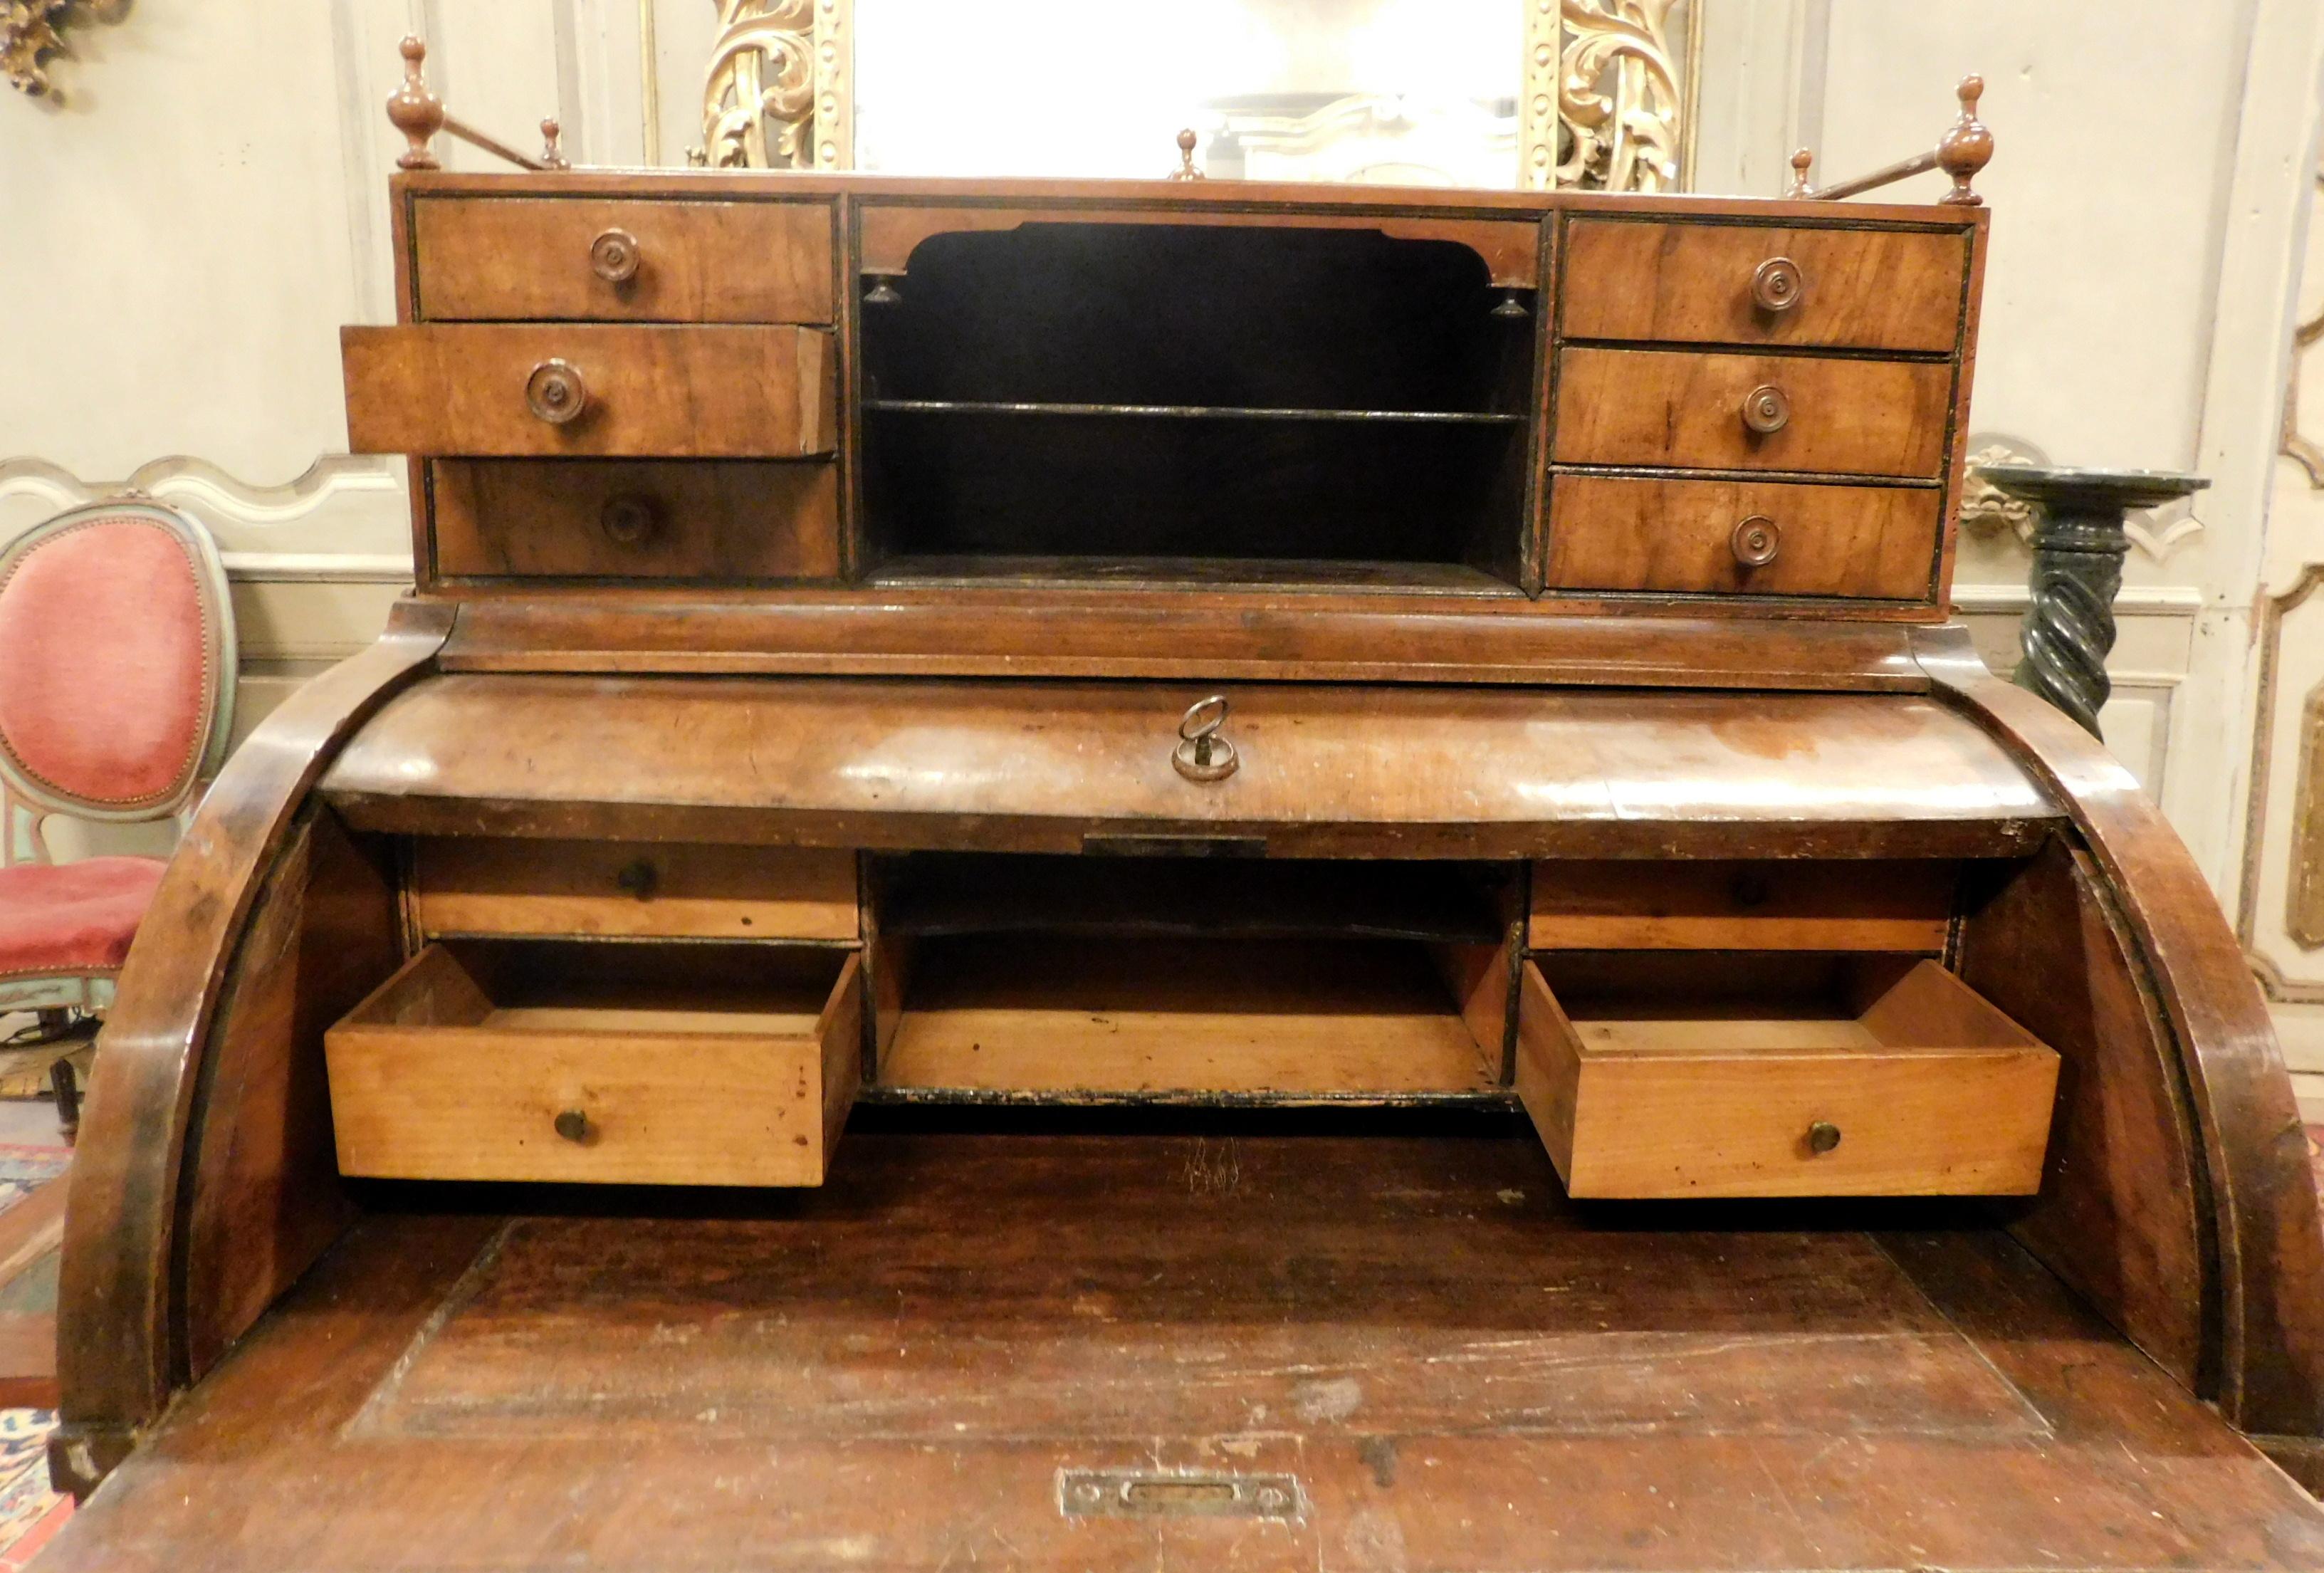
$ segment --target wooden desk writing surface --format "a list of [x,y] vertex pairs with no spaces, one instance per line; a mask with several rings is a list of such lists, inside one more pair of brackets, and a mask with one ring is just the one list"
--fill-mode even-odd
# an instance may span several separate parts
[[1039,1567],[2292,1568],[2324,1563],[2324,1516],[2267,1459],[2324,1480],[2324,1237],[2265,1012],[2192,862],[2121,767],[1968,657],[1949,613],[1950,549],[1988,216],[1985,208],[1161,182],[915,181],[868,176],[414,171],[392,182],[398,322],[347,331],[350,431],[410,454],[418,586],[385,643],[285,708],[209,796],[124,974],[85,1132],[66,1253],[59,1477],[95,1494],[51,1553],[60,1568]]

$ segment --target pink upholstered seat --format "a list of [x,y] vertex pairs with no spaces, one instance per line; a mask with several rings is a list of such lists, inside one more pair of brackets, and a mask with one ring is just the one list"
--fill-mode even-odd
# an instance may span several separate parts
[[50,975],[116,972],[166,867],[162,860],[136,856],[98,856],[62,865],[20,865],[0,868],[0,979]]

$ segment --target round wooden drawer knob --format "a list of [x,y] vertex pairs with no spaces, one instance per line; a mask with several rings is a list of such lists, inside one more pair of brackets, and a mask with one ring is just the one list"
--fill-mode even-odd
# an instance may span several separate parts
[[611,542],[622,547],[637,547],[652,538],[658,525],[658,513],[651,499],[632,494],[623,494],[610,497],[601,508],[600,525],[603,532]]
[[609,228],[597,236],[591,245],[590,258],[593,271],[606,282],[618,284],[629,282],[636,276],[641,264],[640,246],[634,236],[620,228]]
[[1797,306],[1804,294],[1804,280],[1797,264],[1788,256],[1775,256],[1761,263],[1754,272],[1751,288],[1752,301],[1759,310],[1772,314],[1784,312]]
[[1771,384],[1761,384],[1752,389],[1745,397],[1741,405],[1741,418],[1748,430],[1760,436],[1771,435],[1781,430],[1787,425],[1790,414],[1788,399],[1780,389]]
[[569,1109],[558,1113],[554,1118],[553,1126],[558,1135],[563,1139],[577,1144],[586,1143],[593,1133],[591,1124],[584,1111]]
[[1755,514],[1739,521],[1730,534],[1730,547],[1737,562],[1747,569],[1764,567],[1775,560],[1780,550],[1780,531],[1775,522],[1766,516]]
[[588,394],[580,369],[558,357],[540,362],[530,372],[525,385],[525,402],[533,415],[547,423],[563,425],[578,419],[587,405]]
[[1824,1121],[1816,1121],[1810,1125],[1807,1136],[1807,1144],[1812,1154],[1821,1156],[1833,1152],[1840,1143],[1842,1133],[1836,1124]]

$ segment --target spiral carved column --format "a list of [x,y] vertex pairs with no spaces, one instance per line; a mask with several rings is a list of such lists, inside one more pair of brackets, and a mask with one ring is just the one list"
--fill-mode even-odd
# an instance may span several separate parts
[[2031,541],[2034,555],[2031,604],[2023,626],[2023,656],[2012,680],[2063,710],[2094,736],[2099,735],[2098,715],[2111,691],[2105,663],[2117,636],[2113,605],[2123,578],[2123,560],[2130,546],[2124,521],[2128,511],[2153,507],[2209,486],[2202,477],[2152,471],[2108,471],[1997,464],[1979,468],[1978,475],[2005,493],[2035,504],[2043,513]]

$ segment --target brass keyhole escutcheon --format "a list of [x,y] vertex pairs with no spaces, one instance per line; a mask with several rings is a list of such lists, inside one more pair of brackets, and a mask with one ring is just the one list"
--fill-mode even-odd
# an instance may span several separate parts
[[1807,1133],[1807,1144],[1811,1154],[1819,1156],[1828,1154],[1835,1150],[1841,1142],[1841,1132],[1837,1125],[1830,1122],[1819,1120],[1812,1124]]
[[1185,780],[1204,782],[1219,781],[1232,773],[1240,763],[1233,743],[1218,735],[1228,716],[1229,703],[1223,696],[1214,695],[1195,702],[1185,714],[1178,727],[1180,741],[1171,755],[1174,766]]
[[594,1131],[585,1112],[576,1109],[567,1109],[556,1114],[553,1122],[554,1130],[560,1138],[577,1144],[586,1143]]
[[619,228],[609,228],[595,237],[590,251],[591,268],[602,279],[610,283],[625,283],[635,278],[641,264],[641,254],[638,243],[632,235]]
[[565,425],[579,418],[586,408],[588,394],[580,369],[562,358],[549,358],[536,365],[527,379],[524,391],[527,406],[535,417],[549,424]]
[[610,541],[623,547],[634,547],[644,544],[656,532],[659,513],[650,499],[633,494],[621,494],[608,499],[600,511],[600,528]]
[[615,875],[615,884],[619,889],[641,901],[650,900],[656,893],[659,883],[657,866],[649,859],[639,858],[623,866]]
[[1798,305],[1804,293],[1804,278],[1797,264],[1792,258],[1778,255],[1762,262],[1752,275],[1751,294],[1754,305],[1761,311],[1773,314],[1784,312]]
[[1780,547],[1780,531],[1775,522],[1766,515],[1749,515],[1738,523],[1730,535],[1730,547],[1737,562],[1747,569],[1766,566],[1776,559]]
[[1746,394],[1741,405],[1741,418],[1747,429],[1757,435],[1767,436],[1782,430],[1788,423],[1790,410],[1787,395],[1773,384],[1760,384]]

